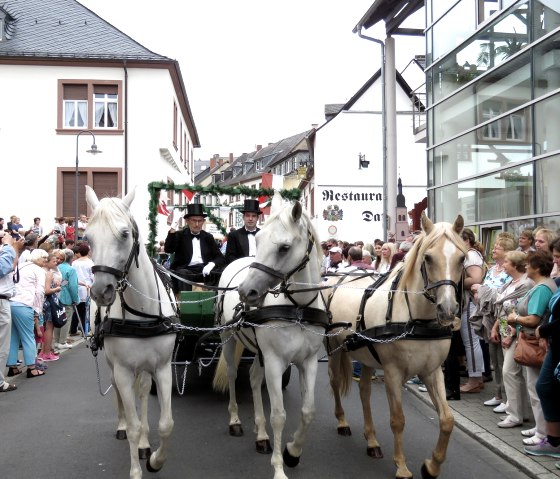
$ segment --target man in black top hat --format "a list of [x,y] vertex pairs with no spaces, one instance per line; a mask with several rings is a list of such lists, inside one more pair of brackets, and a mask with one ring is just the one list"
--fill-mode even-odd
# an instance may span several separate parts
[[[184,216],[188,227],[176,232],[176,225],[173,223],[164,244],[164,252],[175,254],[170,268],[179,276],[193,282],[203,282],[210,285],[216,285],[219,280],[219,275],[226,263],[224,258],[211,234],[203,230],[206,215],[201,204],[187,204],[187,212]],[[176,293],[183,290],[190,291],[193,286],[173,278],[174,289]]]
[[258,201],[253,199],[246,199],[244,202],[244,207],[242,211],[243,215],[244,226],[228,234],[227,246],[225,256],[228,264],[240,258],[256,255],[256,246],[255,235],[260,230],[257,226],[258,219],[261,212]]

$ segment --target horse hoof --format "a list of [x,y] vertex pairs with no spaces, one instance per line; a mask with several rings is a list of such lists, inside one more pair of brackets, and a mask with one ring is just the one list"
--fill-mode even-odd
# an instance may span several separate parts
[[229,426],[229,434],[232,436],[236,437],[240,437],[244,435],[243,429],[241,424],[234,424]]
[[270,443],[271,442],[267,439],[264,440],[260,440],[256,441],[256,451],[261,454],[270,454],[272,453],[272,449]]
[[290,454],[287,448],[286,446],[283,452],[283,458],[284,464],[288,467],[292,468],[296,467],[299,463],[300,459],[299,457],[295,457]]
[[147,458],[146,463],[146,468],[148,472],[155,473],[161,470],[161,467],[157,469],[152,467],[150,463],[150,459],[151,453],[150,453]]
[[347,437],[352,435],[351,430],[349,426],[345,426],[341,427],[338,427],[337,430],[338,434],[342,436],[346,436]]
[[151,448],[149,447],[147,448],[139,448],[138,451],[139,459],[142,460],[148,459],[151,454]]
[[436,479],[437,476],[434,476],[429,473],[427,468],[425,464],[423,464],[421,470],[421,474],[423,479]]
[[376,459],[380,459],[384,457],[381,449],[379,445],[375,447],[368,447],[367,450],[367,455]]
[[117,430],[116,435],[116,439],[119,440],[125,440],[127,439],[127,435],[126,430]]

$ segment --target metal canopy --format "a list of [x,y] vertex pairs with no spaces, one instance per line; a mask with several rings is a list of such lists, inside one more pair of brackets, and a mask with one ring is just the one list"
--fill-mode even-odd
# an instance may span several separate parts
[[423,30],[419,29],[403,28],[399,28],[402,23],[411,15],[424,6],[424,0],[376,0],[352,31],[356,32],[362,28],[367,29],[381,21],[385,21],[386,31],[386,35],[416,35],[423,36]]

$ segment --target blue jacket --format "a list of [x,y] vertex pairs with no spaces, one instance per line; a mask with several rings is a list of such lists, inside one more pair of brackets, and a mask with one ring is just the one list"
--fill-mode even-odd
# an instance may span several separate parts
[[78,294],[78,279],[76,271],[70,264],[64,262],[59,265],[58,268],[62,276],[61,290],[59,296],[60,302],[65,305],[77,304],[80,302]]
[[16,255],[16,253],[13,247],[9,245],[4,245],[0,252],[0,294],[10,297],[13,296],[14,286],[13,277],[11,273],[14,271],[14,262]]

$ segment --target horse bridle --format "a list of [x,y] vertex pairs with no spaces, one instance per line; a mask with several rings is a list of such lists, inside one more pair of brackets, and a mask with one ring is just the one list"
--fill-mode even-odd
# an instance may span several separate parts
[[[139,262],[138,258],[140,250],[139,236],[138,227],[134,219],[131,219],[132,225],[132,229],[133,243],[127,260],[123,269],[121,270],[105,265],[96,265],[92,266],[92,273],[102,272],[110,274],[117,278],[117,290],[123,310],[123,319],[125,310],[137,316],[148,318],[153,318],[157,319],[162,318],[161,299],[159,288],[157,288],[158,296],[159,314],[157,315],[145,313],[145,312],[136,310],[128,305],[126,302],[123,294],[127,286],[128,273],[133,263],[139,268]],[[154,267],[154,275],[157,275],[156,269]]]
[[[261,263],[256,262],[250,263],[250,268],[255,268],[281,280],[281,283],[278,290],[274,290],[279,294],[285,294],[294,305],[299,307],[288,290],[287,282],[294,274],[304,269],[310,260],[310,256],[315,240],[312,232],[308,227],[307,232],[307,236],[308,242],[306,250],[302,259],[297,266],[285,274],[280,271],[269,267]],[[314,297],[309,304],[314,301]]]
[[430,283],[426,269],[425,262],[423,260],[420,270],[424,283],[423,292],[422,290],[423,295],[430,303],[435,304],[437,300],[433,294],[429,292],[442,286],[451,286],[454,288],[456,297],[459,298],[461,293],[460,287],[457,283],[450,279],[446,279]]

